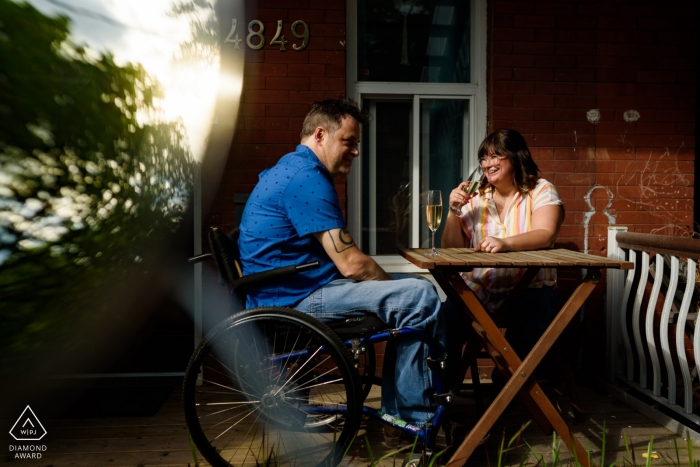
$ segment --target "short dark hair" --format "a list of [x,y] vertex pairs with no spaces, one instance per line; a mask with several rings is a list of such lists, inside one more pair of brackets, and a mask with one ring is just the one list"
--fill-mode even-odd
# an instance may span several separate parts
[[[523,136],[518,131],[511,129],[499,129],[487,136],[481,144],[478,150],[478,156],[479,160],[488,154],[489,148],[492,148],[495,153],[501,156],[505,156],[511,163],[513,167],[513,183],[517,190],[523,195],[531,191],[536,185],[540,177],[540,171],[537,165],[532,158],[531,154]],[[485,176],[481,182],[480,192],[483,194],[484,189],[490,185]]]
[[300,137],[303,139],[313,134],[317,127],[323,127],[330,134],[335,133],[341,125],[343,117],[351,116],[359,123],[367,123],[369,120],[369,115],[363,112],[357,103],[351,99],[345,98],[339,98],[337,99],[327,99],[313,103],[304,120]]

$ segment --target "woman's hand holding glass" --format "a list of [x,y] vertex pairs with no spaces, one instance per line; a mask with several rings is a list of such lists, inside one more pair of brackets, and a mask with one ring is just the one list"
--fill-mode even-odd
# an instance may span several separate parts
[[449,199],[449,209],[454,212],[456,216],[461,217],[463,214],[461,209],[468,201],[471,198],[476,194],[476,189],[479,182],[467,181],[459,184],[456,188],[451,191]]

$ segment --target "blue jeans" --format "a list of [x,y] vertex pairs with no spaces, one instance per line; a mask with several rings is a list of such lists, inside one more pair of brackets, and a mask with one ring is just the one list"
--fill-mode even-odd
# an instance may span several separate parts
[[[423,331],[432,336],[445,348],[445,320],[440,299],[432,283],[428,280],[418,276],[394,275],[395,281],[356,281],[348,279],[336,280],[317,290],[293,308],[311,314],[322,321],[372,314],[376,315],[391,328],[410,328]],[[422,426],[433,417],[435,405],[432,401],[432,376],[427,364],[428,346],[416,340],[402,338],[395,341],[396,352],[391,351],[389,342],[383,365],[382,388],[382,412],[418,426]]]

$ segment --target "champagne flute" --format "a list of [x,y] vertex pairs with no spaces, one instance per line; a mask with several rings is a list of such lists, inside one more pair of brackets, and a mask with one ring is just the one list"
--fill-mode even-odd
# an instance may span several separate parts
[[428,193],[426,203],[426,213],[428,226],[432,233],[432,251],[427,255],[431,256],[435,256],[439,255],[435,248],[435,233],[438,229],[441,223],[442,215],[442,199],[440,190],[429,190]]

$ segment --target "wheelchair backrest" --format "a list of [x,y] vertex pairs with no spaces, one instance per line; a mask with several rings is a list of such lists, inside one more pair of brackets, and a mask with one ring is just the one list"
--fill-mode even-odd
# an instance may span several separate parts
[[[212,255],[219,273],[219,281],[222,285],[226,285],[233,291],[233,283],[242,276],[242,271],[240,263],[240,253],[238,247],[239,230],[236,227],[231,233],[227,235],[218,227],[213,227],[209,229],[208,238]],[[244,305],[246,301],[245,294],[240,288],[234,292],[238,300]]]

